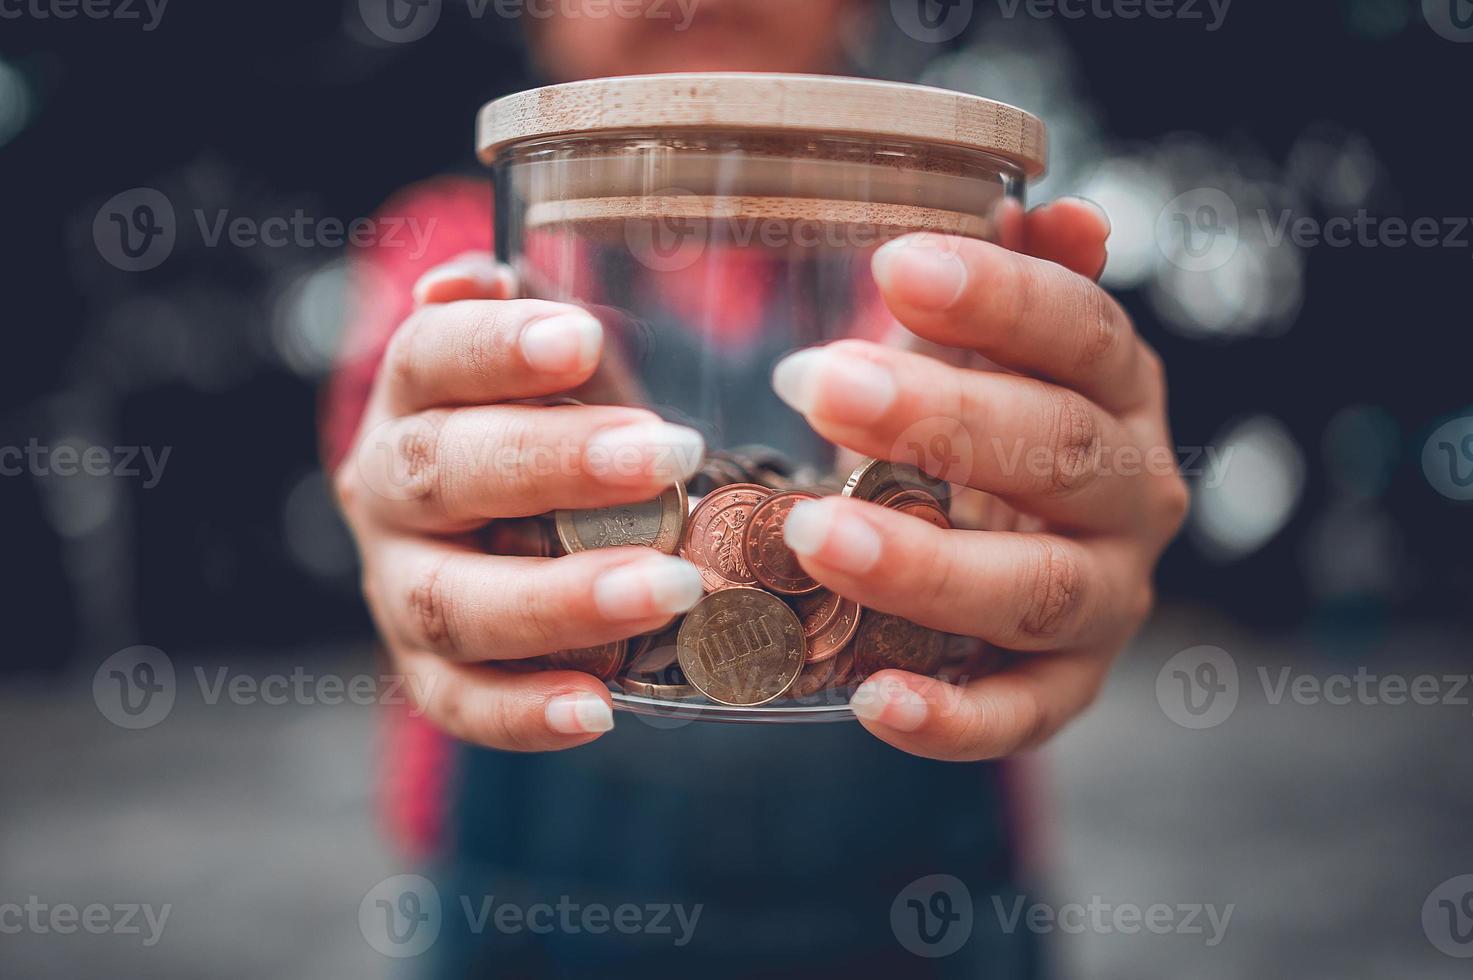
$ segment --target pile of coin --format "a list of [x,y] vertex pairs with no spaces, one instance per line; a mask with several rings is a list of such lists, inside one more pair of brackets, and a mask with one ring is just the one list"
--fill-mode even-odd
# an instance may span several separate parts
[[867,609],[824,588],[805,571],[782,537],[785,520],[798,503],[836,493],[874,502],[949,529],[950,486],[906,465],[870,458],[857,467],[842,486],[802,471],[773,449],[750,447],[711,454],[689,485],[673,485],[653,502],[591,510],[558,512],[550,518],[503,527],[489,543],[493,551],[547,556],[629,545],[646,546],[687,559],[699,570],[707,594],[691,611],[660,632],[586,650],[560,652],[534,662],[538,668],[582,670],[619,685],[626,694],[665,702],[703,698],[721,705],[751,707],[785,699],[802,703],[854,685],[878,670],[893,667],[930,676],[977,651],[976,641],[948,636],[898,617]]

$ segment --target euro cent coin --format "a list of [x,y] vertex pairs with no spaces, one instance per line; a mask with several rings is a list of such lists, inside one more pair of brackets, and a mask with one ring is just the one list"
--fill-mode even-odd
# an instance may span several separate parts
[[686,617],[679,632],[677,652],[679,663],[688,681],[711,701],[730,706],[759,706],[781,697],[792,685],[804,668],[806,650],[802,627],[796,615],[780,599],[760,589],[740,587],[713,592],[696,605]]
[[757,505],[750,516],[743,540],[743,556],[747,566],[760,584],[781,595],[801,595],[817,591],[822,586],[803,569],[796,554],[786,544],[783,535],[784,525],[793,508],[801,502],[820,499],[816,494],[798,490],[774,493]]
[[773,493],[766,488],[750,484],[737,484],[719,489],[707,495],[689,518],[680,555],[698,568],[707,592],[734,587],[755,585],[757,581],[746,561],[743,552],[743,541],[746,527],[757,505]]
[[880,670],[896,669],[932,677],[940,668],[944,654],[945,638],[943,634],[894,615],[879,613],[871,609],[864,612],[855,640],[855,674],[862,679]]
[[641,503],[588,510],[565,510],[557,512],[555,522],[559,540],[569,554],[599,549],[629,546],[646,546],[667,554],[675,554],[681,540],[687,513],[687,492],[683,483],[676,483],[654,500]]

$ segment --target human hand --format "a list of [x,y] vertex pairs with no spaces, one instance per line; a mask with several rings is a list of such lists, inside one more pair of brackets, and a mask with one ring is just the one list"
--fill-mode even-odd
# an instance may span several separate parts
[[527,672],[507,669],[511,662],[563,650],[582,649],[652,631],[702,598],[700,575],[690,563],[643,548],[607,549],[553,559],[484,553],[474,535],[490,521],[526,517],[564,508],[594,508],[652,500],[674,481],[690,478],[704,454],[701,436],[642,409],[583,406],[544,407],[520,402],[569,391],[592,378],[604,353],[600,321],[574,306],[513,298],[510,274],[486,255],[468,255],[428,273],[414,290],[418,308],[396,332],[379,371],[355,445],[336,475],[337,494],[362,556],[364,593],[395,668],[429,720],[456,737],[493,748],[530,751],[566,749],[590,742],[614,725],[606,686],[590,674],[571,671]]
[[966,472],[943,474],[953,481],[997,497],[1025,516],[1020,531],[945,530],[870,503],[838,496],[799,505],[787,519],[785,538],[812,577],[864,606],[1020,653],[1005,670],[958,685],[897,670],[878,671],[855,692],[851,704],[868,731],[907,752],[942,760],[975,760],[1008,755],[1046,740],[1093,701],[1115,656],[1143,622],[1152,606],[1154,565],[1183,522],[1189,502],[1167,425],[1165,372],[1158,356],[1137,336],[1127,315],[1094,281],[1104,267],[1108,221],[1092,204],[1067,199],[1038,209],[1020,220],[1021,253],[980,241],[925,235],[903,238],[877,251],[872,269],[885,301],[901,324],[925,341],[973,352],[1006,370],[975,370],[886,345],[850,340],[792,354],[774,370],[774,388],[824,437],[859,454],[903,461],[917,432],[974,448]]

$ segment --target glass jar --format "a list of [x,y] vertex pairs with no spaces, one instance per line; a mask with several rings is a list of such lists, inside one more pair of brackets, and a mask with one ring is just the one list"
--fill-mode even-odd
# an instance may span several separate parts
[[682,554],[700,567],[709,592],[700,605],[659,635],[547,658],[545,664],[586,669],[609,681],[617,707],[642,713],[709,720],[814,721],[852,719],[846,696],[866,674],[887,665],[953,678],[983,669],[989,654],[976,644],[866,610],[815,585],[781,543],[782,516],[807,494],[852,493],[944,525],[967,523],[950,509],[947,448],[919,436],[886,461],[861,459],[824,441],[773,393],[772,366],[796,349],[850,337],[919,346],[887,312],[869,271],[873,250],[900,235],[923,232],[1004,242],[1022,208],[1026,182],[1045,168],[1044,126],[1016,108],[940,89],[836,77],[705,73],[604,79],[547,87],[493,101],[481,111],[477,151],[494,170],[496,255],[516,273],[522,295],[577,304],[597,316],[605,327],[605,360],[592,382],[569,395],[585,403],[639,405],[704,434],[709,458],[694,480],[645,505],[553,515],[526,533],[538,554],[638,542]]

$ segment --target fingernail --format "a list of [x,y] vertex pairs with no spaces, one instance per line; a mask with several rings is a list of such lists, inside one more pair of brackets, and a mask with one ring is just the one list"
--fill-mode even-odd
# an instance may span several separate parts
[[604,331],[599,321],[586,313],[570,312],[531,322],[524,328],[520,338],[520,346],[524,359],[533,369],[553,374],[566,374],[586,372],[595,365],[601,352]]
[[453,260],[431,269],[418,280],[413,289],[413,297],[416,303],[425,304],[434,290],[448,283],[462,281],[470,281],[478,288],[489,291],[494,290],[506,279],[505,269],[489,259],[467,259]]
[[1112,230],[1112,223],[1108,214],[1102,206],[1096,202],[1083,197],[1072,196],[1060,199],[1076,203],[1095,213],[1098,217],[1108,238]]
[[[805,416],[817,413],[826,418],[856,424],[867,424],[880,418],[891,408],[898,394],[896,382],[888,369],[851,353],[827,348],[801,350],[786,357],[774,367],[772,382],[774,391],[786,404]],[[820,391],[825,392],[820,411]]]
[[795,504],[784,525],[784,539],[788,546],[800,556],[813,558],[834,569],[851,574],[866,574],[877,565],[881,556],[882,543],[879,534],[863,519],[843,512],[833,503],[822,501],[808,501]]
[[555,697],[548,701],[545,711],[546,722],[552,731],[563,734],[595,734],[609,731],[615,726],[611,708],[603,699],[590,693],[578,693]]
[[703,585],[699,571],[690,563],[678,558],[660,555],[637,561],[606,572],[596,580],[593,593],[596,608],[608,621],[625,622],[681,614],[693,608],[703,596]]
[[585,467],[589,473],[607,482],[620,485],[645,484],[653,481],[668,484],[688,479],[698,470],[704,457],[704,438],[697,432],[688,428],[661,422],[647,422],[603,430],[590,439],[585,452]]
[[859,719],[880,724],[899,731],[910,732],[918,730],[927,720],[929,707],[924,698],[899,681],[889,677],[867,681],[856,690],[849,703],[852,710]]
[[882,290],[920,308],[940,311],[950,307],[960,298],[968,283],[968,270],[961,258],[944,238],[923,235],[905,237],[891,241],[876,251],[872,261],[873,275]]

